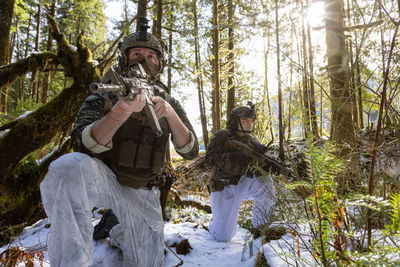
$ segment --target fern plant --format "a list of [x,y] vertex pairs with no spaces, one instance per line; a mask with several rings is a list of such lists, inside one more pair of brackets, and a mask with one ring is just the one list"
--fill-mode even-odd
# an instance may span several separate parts
[[399,234],[400,230],[400,193],[396,193],[391,195],[390,201],[391,211],[390,216],[391,224],[385,226],[387,235],[392,235]]

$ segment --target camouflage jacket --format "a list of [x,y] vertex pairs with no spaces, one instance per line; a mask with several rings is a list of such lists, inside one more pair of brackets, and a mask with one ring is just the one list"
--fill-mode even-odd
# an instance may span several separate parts
[[227,149],[224,146],[225,141],[229,139],[236,140],[248,145],[258,152],[265,153],[265,147],[259,143],[257,139],[251,135],[239,136],[234,132],[228,129],[226,130],[221,130],[215,133],[211,138],[207,146],[205,160],[208,165],[212,168],[212,172],[211,183],[216,180],[222,179],[232,181],[225,184],[236,183],[241,176],[245,174],[251,161],[249,157],[241,152]]
[[[107,111],[105,107],[107,101],[107,97],[103,95],[97,94],[92,94],[85,100],[78,113],[77,118],[74,125],[74,128],[71,134],[73,149],[75,151],[87,154],[91,156],[95,156],[93,152],[86,148],[82,141],[82,131],[89,125],[105,116]],[[188,159],[192,159],[196,157],[198,153],[199,147],[196,135],[192,126],[187,117],[186,113],[183,108],[177,100],[171,97],[170,96],[169,103],[174,109],[177,114],[184,124],[187,127],[194,137],[194,145],[192,149],[188,152],[184,153],[177,151],[183,158]],[[118,97],[113,95],[109,95],[112,102],[112,106],[118,101]],[[157,84],[163,88],[166,88],[165,85],[158,81]],[[159,94],[162,98],[166,98],[164,94]]]

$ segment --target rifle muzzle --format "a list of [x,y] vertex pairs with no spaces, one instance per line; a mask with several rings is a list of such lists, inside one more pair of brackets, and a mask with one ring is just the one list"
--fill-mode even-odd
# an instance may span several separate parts
[[97,83],[91,83],[89,87],[91,91],[96,93],[111,92],[121,92],[121,94],[123,93],[125,89],[123,86],[111,84]]

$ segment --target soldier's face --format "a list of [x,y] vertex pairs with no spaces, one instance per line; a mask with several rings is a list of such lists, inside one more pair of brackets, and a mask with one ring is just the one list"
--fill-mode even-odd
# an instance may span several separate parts
[[128,50],[128,57],[130,60],[134,60],[141,57],[144,57],[146,60],[147,61],[157,65],[159,65],[159,61],[157,53],[153,50],[149,48],[135,47]]
[[240,118],[240,123],[239,128],[241,124],[242,130],[250,132],[253,131],[254,126],[255,122],[253,118]]

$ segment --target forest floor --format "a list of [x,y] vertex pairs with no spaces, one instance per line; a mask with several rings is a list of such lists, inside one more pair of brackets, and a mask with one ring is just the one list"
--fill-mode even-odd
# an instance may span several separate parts
[[[312,241],[315,236],[315,230],[313,224],[301,218],[294,223],[277,220],[270,227],[283,226],[287,231],[280,239],[265,242],[264,236],[254,239],[251,224],[252,201],[244,201],[238,218],[238,227],[235,237],[229,242],[217,242],[212,238],[207,229],[211,216],[207,186],[211,171],[204,164],[204,156],[200,155],[196,160],[189,162],[173,160],[177,179],[174,184],[170,193],[166,214],[168,219],[165,223],[164,233],[166,246],[165,267],[180,266],[214,266],[218,267],[231,266],[239,267],[268,266],[321,266],[321,261],[316,261],[313,254]],[[47,242],[49,230],[49,219],[45,218],[26,228],[21,233],[10,240],[9,244],[0,248],[0,266],[44,266],[50,266],[47,251]],[[397,185],[400,171],[400,159],[397,151],[400,151],[400,144],[399,139],[388,140],[388,144],[381,147],[381,152],[377,162],[377,176],[384,177],[393,185]],[[93,266],[100,267],[114,266],[122,266],[122,252],[117,248],[112,246],[109,239],[93,241],[94,251]],[[377,266],[400,266],[400,255],[396,249],[379,256],[373,254],[353,255],[348,256],[355,262],[378,263]],[[365,228],[363,222],[359,227],[352,230],[346,238],[348,242],[357,241],[365,251],[366,244]],[[370,158],[367,152],[360,156],[361,168],[367,172]],[[180,254],[179,243],[187,238],[190,248],[186,255]],[[389,243],[381,243],[394,248],[400,248],[400,240],[398,235],[393,237]],[[383,241],[382,228],[373,231],[372,239],[378,242]],[[92,224],[96,225],[101,219],[100,208],[93,213]],[[353,207],[348,208],[349,214],[361,214],[360,210],[365,208],[364,204],[360,202],[361,208]],[[360,150],[370,146],[371,141],[364,141],[364,148],[360,145]],[[296,147],[302,151],[302,145],[298,143]],[[385,263],[379,264],[383,258]],[[365,266],[357,264],[352,266]],[[10,265],[4,263],[13,263]]]

